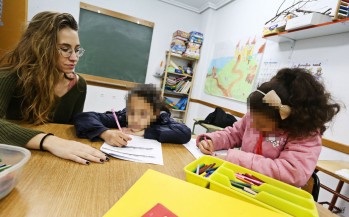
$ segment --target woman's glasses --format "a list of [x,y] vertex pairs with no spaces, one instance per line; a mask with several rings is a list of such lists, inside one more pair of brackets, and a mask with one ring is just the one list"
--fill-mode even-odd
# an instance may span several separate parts
[[75,51],[72,50],[74,49],[68,48],[59,48],[58,50],[61,55],[66,58],[72,57],[71,56],[73,53],[74,52],[79,59],[82,55],[83,57],[83,55],[85,51],[83,48],[79,48],[75,49]]

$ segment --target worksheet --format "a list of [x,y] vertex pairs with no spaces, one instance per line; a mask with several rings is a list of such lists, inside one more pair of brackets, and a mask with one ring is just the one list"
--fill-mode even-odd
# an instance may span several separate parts
[[[188,149],[188,150],[196,159],[204,155],[199,149],[196,145],[196,139],[192,139],[187,143],[182,145]],[[227,150],[221,150],[213,152],[217,155],[225,155],[227,154]]]
[[137,136],[129,135],[132,139],[132,140],[128,142],[127,146],[122,147],[118,147],[112,146],[106,143],[103,144],[100,149],[103,152],[113,157],[125,160],[143,163],[149,163],[154,164],[163,165],[163,157],[162,152],[161,143],[155,140],[145,139],[142,137]]

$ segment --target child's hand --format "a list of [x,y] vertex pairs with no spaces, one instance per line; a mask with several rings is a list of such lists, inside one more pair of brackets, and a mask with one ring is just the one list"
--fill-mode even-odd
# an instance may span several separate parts
[[198,143],[197,142],[197,147],[199,148],[201,152],[205,154],[212,155],[214,152],[214,148],[212,140],[208,139],[207,140],[203,140]]
[[130,137],[126,134],[118,130],[106,130],[99,136],[108,144],[114,146],[123,147],[121,146],[126,146],[128,141],[132,139],[131,137]]

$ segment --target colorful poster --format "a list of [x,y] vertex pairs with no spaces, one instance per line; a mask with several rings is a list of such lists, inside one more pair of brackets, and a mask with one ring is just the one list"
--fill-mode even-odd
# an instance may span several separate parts
[[294,60],[289,62],[289,67],[296,68],[303,68],[305,69],[317,79],[321,79],[324,72],[324,65],[326,65],[327,60],[323,60],[318,59],[314,60]]
[[227,42],[219,44],[216,44],[214,54],[214,59],[211,61],[206,78],[205,85],[205,93],[216,96],[224,97],[246,102],[248,96],[252,91],[254,82],[257,76],[259,66],[265,46],[265,40],[261,39],[257,39],[256,37],[238,41],[237,43],[232,42]]
[[321,59],[307,59],[305,58],[301,60],[299,58],[297,59],[292,59],[288,61],[282,62],[280,62],[276,60],[271,60],[265,61],[261,64],[256,83],[256,88],[261,85],[261,84],[270,80],[278,71],[279,70],[286,67],[291,68],[304,68],[317,79],[322,79],[324,71],[324,66],[326,66],[327,62],[327,60]]

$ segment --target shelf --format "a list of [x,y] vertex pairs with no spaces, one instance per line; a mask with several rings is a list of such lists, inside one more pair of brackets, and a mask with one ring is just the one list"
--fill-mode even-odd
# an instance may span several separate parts
[[177,118],[173,117],[174,120],[181,123],[185,123],[183,122],[184,120],[180,118]]
[[170,108],[171,111],[180,112],[187,112],[185,110],[181,110],[172,108]]
[[167,72],[167,74],[175,75],[179,76],[192,78],[192,76],[191,75],[183,74],[176,73],[172,72]]
[[[164,75],[162,82],[162,97],[173,98],[177,99],[186,98],[187,100],[185,110],[176,109],[171,107],[170,110],[177,117],[176,121],[184,123],[187,117],[188,110],[187,107],[189,105],[190,95],[198,63],[198,59],[188,57],[177,54],[170,51],[166,51],[166,58],[165,71]],[[185,87],[189,89],[184,89],[188,93],[174,92],[176,91],[166,90],[167,80],[169,76],[176,78],[176,79],[185,81]],[[167,70],[172,61],[172,65],[173,64],[183,65],[190,64],[192,68],[192,74],[181,74],[173,72],[170,72]],[[178,85],[179,80],[176,84]],[[182,82],[181,85],[184,85]],[[180,87],[184,88],[184,86]]]
[[187,96],[190,94],[182,93],[175,92],[169,91],[164,91],[164,94],[172,95],[179,96]]
[[345,19],[342,19],[334,21],[308,27],[298,29],[289,31],[282,32],[277,34],[264,36],[265,39],[277,42],[295,41],[296,40],[312,38],[317,37],[330,35],[342,33],[349,32],[349,18]]
[[[179,58],[188,60],[193,61],[200,60],[198,59],[194,59],[196,58],[187,57],[176,53],[172,53],[171,51],[171,56],[173,56]],[[169,51],[166,51],[167,54]]]

